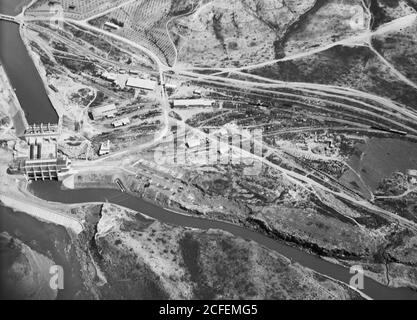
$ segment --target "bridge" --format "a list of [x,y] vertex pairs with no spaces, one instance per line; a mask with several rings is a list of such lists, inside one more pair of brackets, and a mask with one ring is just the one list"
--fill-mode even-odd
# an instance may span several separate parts
[[22,21],[21,17],[17,16],[11,16],[3,14],[0,14],[0,20],[4,20],[17,23],[20,24]]

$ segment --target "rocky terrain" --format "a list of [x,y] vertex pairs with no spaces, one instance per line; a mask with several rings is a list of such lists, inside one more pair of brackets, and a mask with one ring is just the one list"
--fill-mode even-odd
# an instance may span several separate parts
[[[279,180],[274,172],[267,170],[257,177],[234,175],[229,167],[229,175],[220,174],[216,171],[194,171],[184,174],[182,178],[182,186],[187,182],[187,188],[175,187],[175,198],[171,196],[172,192],[161,185],[164,181],[173,187],[177,181],[167,182],[163,179],[157,180],[157,175],[152,175],[153,179],[142,176],[135,178],[122,172],[116,173],[109,171],[94,171],[74,176],[72,187],[78,188],[93,187],[116,188],[115,179],[119,179],[134,194],[160,206],[207,218],[226,221],[250,228],[318,255],[335,259],[344,265],[362,264],[369,275],[382,283],[392,286],[405,286],[417,289],[416,259],[414,255],[416,234],[409,230],[404,230],[377,215],[373,212],[343,201],[335,197],[316,190],[320,200],[307,192],[290,184],[286,184]],[[379,199],[377,203],[384,203],[389,210],[388,201],[402,203],[408,199]],[[413,202],[408,201],[408,210],[413,209]],[[386,280],[387,265],[389,269],[389,281]],[[404,216],[408,217],[405,209]]]
[[[277,80],[293,82],[305,82],[328,85],[334,85],[354,89],[384,97],[413,108],[417,97],[417,91],[412,87],[404,83],[394,75],[392,70],[383,63],[381,61],[371,49],[365,46],[351,47],[347,47],[339,45],[319,53],[302,58],[289,61],[279,62],[273,65],[260,68],[248,71],[249,73]],[[404,60],[402,70],[407,69],[410,74],[415,73],[415,69]]]
[[206,231],[177,227],[161,223],[143,215],[114,205],[104,204],[99,213],[87,216],[88,226],[84,239],[90,239],[89,246],[100,271],[99,277],[102,282],[97,288],[100,298],[133,299],[358,299],[358,294],[342,285],[309,270],[295,263],[278,254],[251,242],[240,239],[222,231],[212,230]]

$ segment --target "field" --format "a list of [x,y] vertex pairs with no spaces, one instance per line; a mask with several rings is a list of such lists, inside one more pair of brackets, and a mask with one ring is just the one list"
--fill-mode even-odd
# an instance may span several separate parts
[[405,105],[411,108],[415,108],[415,102],[417,98],[416,90],[412,87],[404,83],[393,74],[391,69],[382,62],[368,47],[364,46],[349,47],[343,46],[335,46],[333,48],[302,58],[289,61],[279,62],[273,65],[257,69],[250,70],[249,73],[276,80],[296,82],[307,82],[328,85],[335,85],[355,89],[384,97]]
[[349,0],[332,0],[330,1],[317,1],[315,7],[298,23],[292,26],[285,38],[283,42],[284,51],[287,55],[310,50],[317,47],[327,45],[359,34],[365,31],[369,23],[369,16],[362,5],[363,1],[357,0],[353,1]]
[[141,0],[126,5],[108,14],[95,19],[89,20],[90,24],[103,28],[106,22],[111,22],[121,27],[117,30],[113,30],[113,32],[136,42],[151,50],[158,55],[160,60],[169,65],[175,64],[176,56],[176,48],[171,38],[169,30],[169,24],[174,17],[186,14],[196,6],[199,1],[183,1],[159,0],[147,1]]
[[417,58],[415,53],[415,49],[417,46],[417,21],[409,27],[398,31],[376,36],[373,39],[373,44],[380,54],[391,63],[403,74],[413,81],[417,83]]
[[176,34],[179,53],[179,61],[186,65],[218,67],[222,66],[237,66],[264,61],[278,57],[282,54],[280,42],[289,27],[293,24],[307,11],[313,6],[314,1],[266,1],[234,0],[229,2],[217,1],[211,1],[202,6],[193,14],[175,21],[173,30]]
[[[155,52],[164,63],[171,65],[178,63],[182,65],[207,66],[213,67],[224,66],[239,66],[247,64],[260,62],[284,56],[283,44],[287,39],[287,33],[292,33],[294,28],[298,28],[298,24],[304,24],[305,16],[312,12],[320,9],[323,5],[322,1],[273,1],[235,0],[226,3],[221,1],[190,1],[176,2],[168,0],[154,0],[129,3],[103,16],[95,17],[89,21],[92,25],[104,28],[105,22],[112,22],[120,28],[110,31],[136,42]],[[346,4],[344,9],[328,24],[321,26],[318,21],[326,17],[320,16],[311,19],[316,28],[322,29],[326,27],[341,26],[341,21],[349,21],[354,14],[352,8],[359,5]],[[360,31],[358,27],[354,31],[348,26],[336,30],[339,36],[348,36],[353,32]],[[310,36],[301,32],[298,41]],[[334,10],[330,5],[322,10]]]
[[374,18],[373,19],[372,28],[375,29],[381,25],[395,19],[417,11],[417,0],[380,0],[378,1],[368,1],[370,4],[370,9]]

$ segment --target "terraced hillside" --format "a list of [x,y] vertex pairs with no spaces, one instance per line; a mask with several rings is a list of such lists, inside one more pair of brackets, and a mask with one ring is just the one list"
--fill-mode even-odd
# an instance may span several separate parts
[[111,22],[118,26],[119,30],[111,30],[115,33],[144,46],[152,51],[158,56],[160,60],[168,65],[174,64],[176,60],[177,50],[170,33],[170,23],[175,17],[188,14],[199,4],[199,0],[189,1],[157,0],[150,1],[142,0],[137,0],[117,9],[106,15],[91,20],[90,24],[97,26],[104,29],[106,22]]

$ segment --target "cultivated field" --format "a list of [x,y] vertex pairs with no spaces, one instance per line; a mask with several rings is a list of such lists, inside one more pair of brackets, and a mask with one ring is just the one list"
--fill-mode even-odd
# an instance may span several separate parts
[[108,14],[90,21],[90,24],[103,28],[106,22],[111,22],[120,27],[118,30],[111,31],[137,43],[151,50],[158,56],[160,60],[169,65],[174,64],[176,59],[176,48],[170,33],[170,23],[175,16],[186,14],[191,11],[199,2],[198,0],[192,1],[153,0],[152,0],[153,1],[139,0],[115,10]]

